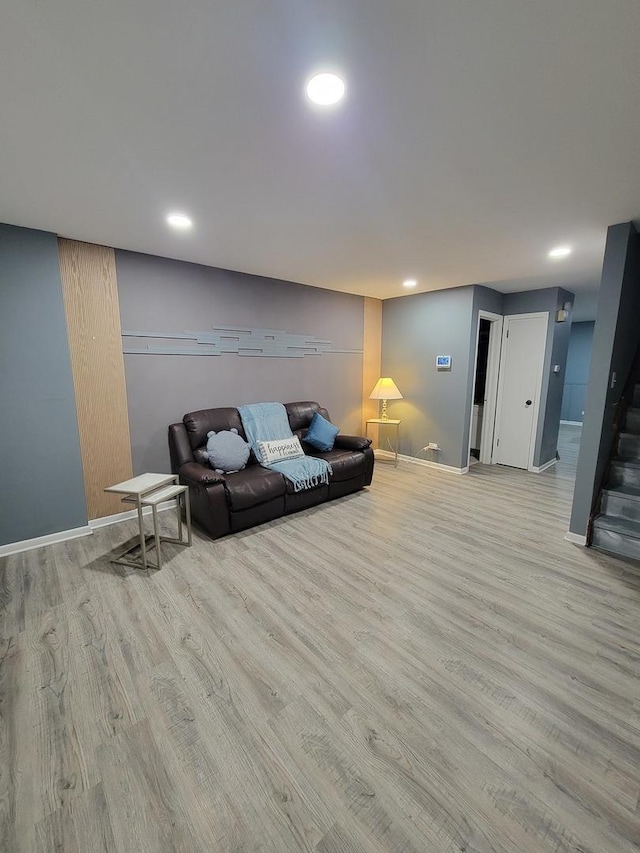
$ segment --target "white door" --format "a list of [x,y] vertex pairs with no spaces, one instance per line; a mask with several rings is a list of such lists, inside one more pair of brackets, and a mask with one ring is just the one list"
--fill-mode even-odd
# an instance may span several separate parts
[[532,467],[537,424],[548,323],[548,313],[505,316],[504,321],[498,390],[497,411],[493,459],[496,463],[524,469]]

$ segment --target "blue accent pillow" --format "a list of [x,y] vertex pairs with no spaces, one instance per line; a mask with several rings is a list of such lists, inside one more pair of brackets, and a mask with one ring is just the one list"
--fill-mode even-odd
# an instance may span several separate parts
[[316,411],[313,416],[307,432],[303,440],[319,451],[329,451],[333,449],[335,438],[340,430]]
[[230,473],[245,469],[250,453],[249,445],[239,436],[237,429],[233,428],[229,431],[221,431],[217,433],[211,431],[206,434],[208,439],[206,449],[201,456],[207,458],[211,467],[224,473]]

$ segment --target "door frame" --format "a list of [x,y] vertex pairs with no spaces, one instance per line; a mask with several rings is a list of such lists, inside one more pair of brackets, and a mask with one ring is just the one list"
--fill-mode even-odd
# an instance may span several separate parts
[[470,409],[469,438],[467,452],[467,464],[470,456],[475,384],[477,367],[480,324],[481,319],[489,320],[491,324],[487,365],[487,376],[485,390],[485,401],[483,405],[483,418],[479,461],[484,464],[492,464],[493,446],[493,438],[497,408],[497,390],[502,342],[503,316],[480,309],[478,313],[476,328],[474,362],[470,394],[471,404]]
[[[508,331],[508,320],[545,318],[545,328],[543,356],[537,380],[537,385],[533,403],[534,408],[531,429],[529,438],[528,471],[536,471],[533,463],[539,424],[538,423],[540,402],[544,372],[544,366],[549,325],[549,311],[543,312],[533,312],[517,314],[505,315],[503,323],[500,362],[500,369],[506,350],[504,344]],[[492,446],[492,460],[495,456],[497,435],[499,430],[503,390],[504,370],[500,370],[496,403],[494,432]]]

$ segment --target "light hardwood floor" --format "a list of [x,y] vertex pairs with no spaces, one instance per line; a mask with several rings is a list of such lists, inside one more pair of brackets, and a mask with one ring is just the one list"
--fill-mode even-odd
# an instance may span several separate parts
[[566,543],[578,432],[566,428],[560,464],[540,475],[477,464],[466,478],[409,465],[378,464],[370,490],[215,543],[196,533],[193,549],[166,548],[171,557],[161,572],[145,574],[109,563],[109,552],[134,534],[133,522],[101,529],[94,536],[0,560],[0,850],[4,853],[144,853],[240,851],[342,853],[394,853],[464,851],[615,853],[640,849],[640,573],[635,565]]

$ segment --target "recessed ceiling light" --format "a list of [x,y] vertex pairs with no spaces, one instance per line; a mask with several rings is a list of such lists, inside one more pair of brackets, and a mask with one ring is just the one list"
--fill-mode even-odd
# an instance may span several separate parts
[[407,279],[403,282],[403,286],[406,288],[413,288],[417,286],[417,280],[413,279]]
[[567,245],[559,245],[548,252],[548,257],[553,259],[557,259],[566,257],[572,253],[572,247]]
[[185,231],[191,229],[193,225],[191,218],[185,214],[175,212],[167,215],[166,221],[169,226],[177,230]]
[[308,80],[306,87],[306,92],[309,99],[315,103],[324,106],[328,106],[338,103],[344,96],[346,89],[345,84],[341,77],[331,72],[323,72],[315,75]]

